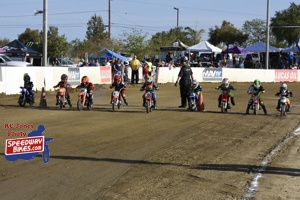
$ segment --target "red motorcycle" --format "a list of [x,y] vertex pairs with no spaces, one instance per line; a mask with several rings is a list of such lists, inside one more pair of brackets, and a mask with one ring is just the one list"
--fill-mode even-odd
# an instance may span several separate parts
[[221,110],[222,113],[226,113],[228,110],[229,109],[230,109],[229,105],[230,101],[230,98],[227,92],[226,91],[222,91],[221,98],[221,102],[220,106]]
[[112,96],[112,108],[114,112],[116,106],[117,107],[118,107],[119,110],[121,108],[123,104],[122,97],[122,90],[126,90],[126,88],[121,88],[118,92],[118,90],[113,91]]
[[87,109],[90,110],[91,110],[91,104],[88,97],[90,96],[88,96],[89,94],[87,92],[87,88],[81,88],[79,93],[78,95],[77,108],[80,112],[82,110],[84,106],[87,106]]

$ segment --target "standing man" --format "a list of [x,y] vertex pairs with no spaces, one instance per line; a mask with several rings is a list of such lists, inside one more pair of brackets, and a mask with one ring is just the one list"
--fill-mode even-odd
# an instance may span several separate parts
[[191,68],[188,63],[188,58],[186,57],[184,57],[183,61],[182,66],[178,75],[178,76],[177,80],[175,84],[176,87],[179,81],[180,88],[181,100],[181,105],[178,107],[180,108],[184,108],[187,106],[187,102],[190,89],[192,80],[193,80],[193,73]]
[[134,76],[136,79],[135,81],[137,85],[139,80],[139,75],[140,61],[138,60],[136,54],[130,64],[132,71],[131,79],[131,83],[134,84]]
[[146,59],[148,66],[148,74],[149,76],[153,76],[152,72],[153,66],[153,65],[149,58],[147,59]]

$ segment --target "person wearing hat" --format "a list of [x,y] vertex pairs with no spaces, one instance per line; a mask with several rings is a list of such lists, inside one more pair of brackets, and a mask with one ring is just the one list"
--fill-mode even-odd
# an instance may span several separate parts
[[188,64],[188,58],[186,57],[183,58],[182,66],[178,75],[177,82],[176,80],[175,86],[177,86],[179,82],[180,87],[181,103],[182,104],[178,107],[181,108],[185,108],[187,105],[187,103],[189,95],[189,90],[191,86],[191,82],[193,81],[193,73],[191,68]]

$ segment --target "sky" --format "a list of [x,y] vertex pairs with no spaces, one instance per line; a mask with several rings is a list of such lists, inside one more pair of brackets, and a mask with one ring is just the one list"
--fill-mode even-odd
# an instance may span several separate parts
[[[268,0],[179,0],[111,0],[111,37],[119,40],[124,32],[130,33],[135,29],[140,30],[150,38],[155,33],[169,30],[177,27],[177,11],[174,7],[179,9],[179,27],[184,27],[188,26],[196,30],[205,29],[202,39],[207,41],[209,29],[217,26],[221,26],[223,19],[233,24],[236,28],[241,29],[246,20],[250,21],[254,19],[267,19],[267,4]],[[69,42],[77,38],[83,41],[85,38],[87,27],[87,23],[91,18],[95,14],[102,17],[105,25],[108,25],[108,4],[109,0],[47,0],[48,10],[48,26],[54,26],[58,27],[59,35],[65,35]],[[43,10],[43,2],[46,0],[11,0],[1,2],[0,17],[0,39],[8,38],[11,41],[15,39],[28,28],[43,31],[43,15],[41,14],[34,16],[33,9]],[[284,10],[289,8],[291,1],[300,5],[300,0],[269,0],[270,4],[270,18],[274,17],[275,12]]]

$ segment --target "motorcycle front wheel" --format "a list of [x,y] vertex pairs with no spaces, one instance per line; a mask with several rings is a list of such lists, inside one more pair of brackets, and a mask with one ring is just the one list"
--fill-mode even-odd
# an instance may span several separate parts
[[259,108],[259,104],[254,104],[253,108],[255,116],[256,114],[257,116]]
[[281,105],[281,116],[287,115],[286,114],[286,105]]
[[25,105],[25,101],[24,96],[20,96],[18,100],[19,105],[22,107],[26,106]]
[[80,112],[83,108],[82,101],[80,100],[78,100],[77,103],[77,108]]
[[225,102],[222,101],[221,104],[221,111],[222,113],[226,113],[227,111],[226,107]]

